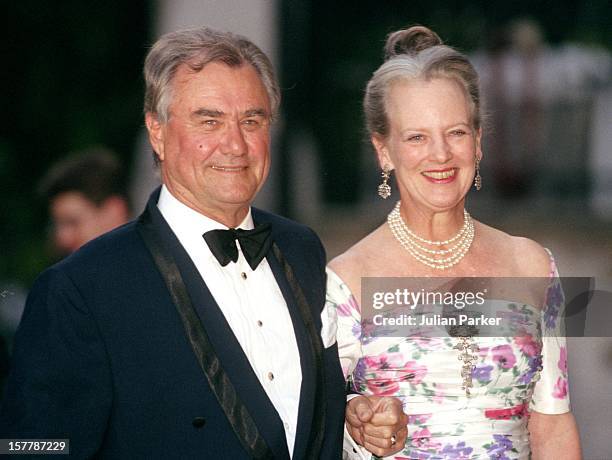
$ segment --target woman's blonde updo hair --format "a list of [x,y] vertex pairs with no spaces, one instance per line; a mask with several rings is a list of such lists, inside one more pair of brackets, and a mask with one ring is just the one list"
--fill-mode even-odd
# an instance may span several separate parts
[[367,129],[370,135],[388,136],[389,130],[389,122],[386,111],[386,96],[393,82],[400,80],[421,80],[428,81],[435,78],[452,78],[464,88],[469,100],[473,129],[478,130],[481,126],[480,100],[478,76],[474,68],[465,55],[450,47],[445,45],[437,34],[426,27],[414,26],[407,29],[399,30],[388,35],[384,49],[385,61],[374,73],[367,85],[364,100],[364,109]]

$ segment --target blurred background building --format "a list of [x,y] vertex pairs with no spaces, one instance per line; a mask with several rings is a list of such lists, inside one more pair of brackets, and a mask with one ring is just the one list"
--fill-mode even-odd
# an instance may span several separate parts
[[[382,61],[382,46],[387,32],[418,22],[434,29],[449,44],[470,53],[480,73],[488,117],[482,166],[483,190],[470,194],[468,207],[476,218],[510,233],[531,237],[553,250],[563,275],[595,276],[603,296],[612,291],[612,149],[612,4],[606,0],[561,0],[554,2],[483,0],[444,1],[440,0],[327,1],[319,0],[110,0],[103,2],[71,0],[50,3],[34,0],[4,3],[4,24],[0,32],[4,61],[1,71],[4,89],[0,95],[0,181],[3,190],[0,211],[0,331],[9,345],[27,289],[37,274],[55,260],[49,248],[49,219],[45,203],[36,196],[36,185],[51,166],[70,152],[101,144],[115,151],[130,171],[133,209],[137,213],[157,182],[142,119],[142,64],[149,45],[162,33],[182,27],[204,25],[245,34],[271,56],[280,74],[283,89],[282,114],[274,129],[272,172],[256,203],[309,224],[319,232],[331,258],[382,223],[394,200],[380,201],[375,192],[380,175],[363,126],[361,103],[365,83]],[[612,428],[612,400],[604,382],[612,381],[612,323],[609,330],[598,329],[604,338],[573,339],[572,395],[585,446],[586,459],[612,459],[608,436]]]

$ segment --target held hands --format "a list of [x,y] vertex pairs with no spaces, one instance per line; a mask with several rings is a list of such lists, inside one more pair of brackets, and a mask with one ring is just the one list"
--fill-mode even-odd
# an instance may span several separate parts
[[406,442],[408,417],[403,411],[401,400],[394,397],[368,396],[357,396],[348,402],[346,410],[346,424],[348,432],[355,441],[373,454],[379,457],[389,456],[402,450]]

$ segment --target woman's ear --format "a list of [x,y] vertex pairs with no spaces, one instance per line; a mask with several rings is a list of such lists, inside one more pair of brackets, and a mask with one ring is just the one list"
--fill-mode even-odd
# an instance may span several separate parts
[[386,146],[383,138],[377,135],[372,135],[371,140],[372,143],[376,152],[380,168],[383,169],[386,165],[389,170],[393,170],[394,166],[389,154],[388,148]]

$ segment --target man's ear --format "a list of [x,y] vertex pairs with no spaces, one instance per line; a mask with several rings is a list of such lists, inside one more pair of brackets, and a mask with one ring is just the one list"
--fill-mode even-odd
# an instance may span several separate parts
[[149,140],[153,149],[155,153],[158,157],[160,161],[164,161],[164,137],[165,135],[164,124],[160,122],[157,115],[148,111],[145,115],[145,122],[149,136]]
[[376,135],[371,136],[371,141],[376,151],[377,156],[380,167],[382,170],[386,165],[390,170],[394,170],[394,166],[392,161],[389,155],[388,149],[385,144],[384,140],[380,137]]

